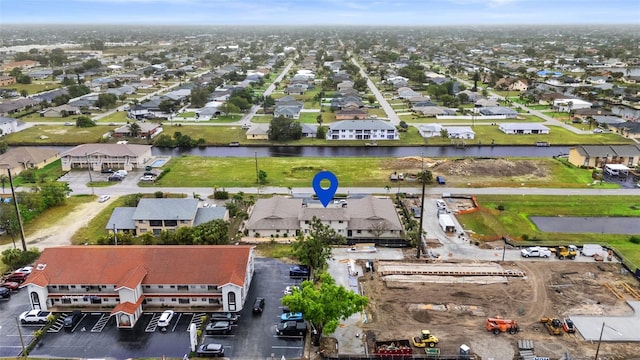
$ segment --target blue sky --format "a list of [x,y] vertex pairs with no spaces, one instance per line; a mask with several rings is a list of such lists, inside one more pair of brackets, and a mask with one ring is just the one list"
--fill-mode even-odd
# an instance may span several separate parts
[[519,24],[640,24],[640,0],[325,0],[0,0],[0,24],[15,23],[48,23],[117,24],[254,25],[426,25]]

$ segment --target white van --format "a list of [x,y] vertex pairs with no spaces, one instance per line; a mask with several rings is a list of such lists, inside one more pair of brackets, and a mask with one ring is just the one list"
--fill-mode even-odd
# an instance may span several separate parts
[[619,174],[619,170],[608,166],[609,165],[605,165],[605,171],[608,175],[613,176],[618,176]]

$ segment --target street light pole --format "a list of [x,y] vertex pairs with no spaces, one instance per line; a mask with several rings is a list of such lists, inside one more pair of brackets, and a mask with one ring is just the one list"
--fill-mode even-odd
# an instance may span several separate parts
[[598,358],[600,347],[604,330],[605,325],[605,321],[604,323],[603,321],[599,338],[595,355],[594,360],[597,360]]
[[95,193],[92,178],[91,170],[91,166],[89,161],[89,157],[88,154],[85,154],[86,159],[87,163],[87,167],[89,175],[91,189],[92,191],[92,195],[96,194]]

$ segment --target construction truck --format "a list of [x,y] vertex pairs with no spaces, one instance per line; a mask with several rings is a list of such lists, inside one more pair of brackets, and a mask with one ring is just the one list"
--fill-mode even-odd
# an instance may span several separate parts
[[545,324],[545,326],[548,330],[550,334],[555,335],[562,335],[564,332],[562,321],[556,318],[551,318],[543,317],[539,319],[541,323]]
[[486,324],[487,330],[493,332],[496,336],[502,332],[507,332],[512,335],[517,333],[519,330],[517,323],[515,320],[499,318],[488,318]]
[[422,348],[428,347],[432,348],[436,346],[439,342],[438,338],[431,334],[429,330],[422,330],[421,332],[421,336],[417,336],[412,338],[412,342],[415,347]]
[[575,259],[578,254],[578,250],[576,246],[572,245],[568,245],[570,246],[560,246],[556,248],[551,249],[555,254],[558,259],[563,260],[567,258],[573,260]]

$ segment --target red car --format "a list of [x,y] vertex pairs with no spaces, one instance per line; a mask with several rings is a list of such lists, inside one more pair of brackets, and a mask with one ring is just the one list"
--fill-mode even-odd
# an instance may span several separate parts
[[14,272],[14,273],[8,276],[5,280],[5,282],[14,282],[23,283],[29,275],[28,273]]
[[0,287],[2,287],[15,291],[19,289],[20,283],[16,282],[5,282],[1,284],[0,283]]

